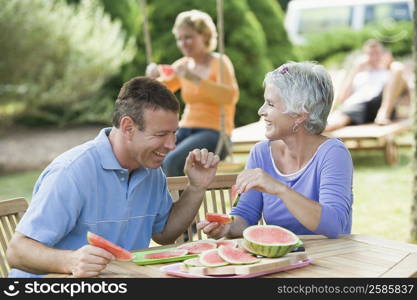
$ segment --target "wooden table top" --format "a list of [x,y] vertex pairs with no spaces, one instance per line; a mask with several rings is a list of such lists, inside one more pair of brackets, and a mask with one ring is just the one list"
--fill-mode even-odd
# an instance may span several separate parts
[[[343,235],[337,239],[329,239],[323,236],[317,235],[300,235],[307,253],[313,261],[307,266],[302,268],[271,274],[264,277],[284,278],[289,277],[293,278],[296,277],[313,278],[318,277],[352,277],[356,278],[365,277],[417,277],[417,245],[383,239],[382,238],[363,235]],[[125,277],[148,278],[153,278],[172,277],[165,274],[160,268],[167,264],[159,264],[139,266],[131,262],[115,261],[110,263],[100,276],[104,278]],[[68,275],[62,274],[50,274],[46,277],[68,277]],[[172,245],[163,247],[172,247]]]

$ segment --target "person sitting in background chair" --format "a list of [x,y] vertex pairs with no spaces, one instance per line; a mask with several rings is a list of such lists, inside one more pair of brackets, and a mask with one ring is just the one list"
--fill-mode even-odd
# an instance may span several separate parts
[[372,39],[366,41],[363,46],[363,54],[348,74],[335,100],[335,104],[342,104],[335,111],[330,114],[326,131],[332,131],[348,125],[357,125],[374,122],[379,125],[389,124],[395,116],[395,106],[399,97],[407,88],[407,84],[404,75],[404,66],[401,62],[394,61],[392,56],[386,48],[378,41]]

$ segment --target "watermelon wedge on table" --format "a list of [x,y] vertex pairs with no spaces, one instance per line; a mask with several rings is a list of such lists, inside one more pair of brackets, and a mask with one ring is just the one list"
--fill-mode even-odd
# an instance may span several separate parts
[[128,261],[132,260],[135,257],[132,253],[125,249],[113,243],[98,235],[91,232],[87,232],[87,240],[89,244],[103,249],[111,253],[115,256],[117,260]]
[[169,250],[160,252],[150,253],[149,253],[145,255],[144,256],[145,259],[157,259],[170,258],[174,257],[183,256],[187,254],[189,252],[186,250],[175,249],[173,250]]

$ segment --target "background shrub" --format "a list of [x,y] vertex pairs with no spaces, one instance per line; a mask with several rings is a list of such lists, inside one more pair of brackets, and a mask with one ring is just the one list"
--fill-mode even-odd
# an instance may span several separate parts
[[112,21],[97,1],[90,0],[82,1],[78,6],[68,5],[65,1],[53,0],[40,0],[22,1],[0,0],[0,51],[2,58],[0,65],[0,115],[4,122],[9,107],[14,107],[13,115],[18,121],[30,124],[63,124],[75,122],[97,121],[108,116],[109,112],[106,103],[112,103],[115,99],[99,99],[97,93],[105,81],[111,76],[118,73],[122,65],[132,59],[135,53],[134,40],[125,36],[119,21]]
[[379,40],[393,53],[394,57],[399,58],[411,55],[412,51],[413,37],[413,23],[404,21],[385,25],[377,24],[368,26],[361,30],[354,30],[347,28],[341,28],[318,34],[312,35],[308,38],[306,45],[296,47],[296,52],[301,60],[314,60],[322,63],[326,65],[336,64],[340,64],[346,56],[353,51],[361,49],[363,42],[371,38]]

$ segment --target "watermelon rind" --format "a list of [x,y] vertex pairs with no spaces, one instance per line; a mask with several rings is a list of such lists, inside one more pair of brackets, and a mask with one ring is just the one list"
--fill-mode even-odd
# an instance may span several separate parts
[[244,249],[250,253],[257,255],[258,255],[257,253],[253,251],[244,239],[243,239],[239,241],[238,246]]
[[[257,263],[261,260],[253,255],[242,248],[233,248],[224,246],[220,246],[218,249],[218,253],[221,258],[227,262],[231,264],[241,265],[244,264],[252,264]],[[241,254],[246,256],[246,261],[242,258],[239,260],[234,259],[230,256],[229,256],[227,252],[241,252]]]
[[236,247],[238,246],[238,242],[235,240],[221,239],[223,240],[218,240],[215,242],[217,246],[218,247],[223,246],[232,247]]
[[198,257],[194,257],[196,258],[191,258],[184,261],[183,262],[184,265],[188,267],[199,267],[203,266],[200,262]]
[[[207,250],[203,252],[199,255],[199,261],[203,266],[210,267],[216,267],[228,265],[228,262],[222,259],[218,254],[218,250],[217,248],[215,249]],[[208,261],[207,258],[210,255],[215,255],[217,254],[222,260],[221,262],[213,263]]]
[[[243,240],[242,244],[245,249],[250,252],[259,255],[270,258],[281,257],[285,255],[296,247],[300,246],[301,242],[297,235],[286,229],[280,226],[274,225],[255,225],[246,228],[243,232]],[[259,242],[249,237],[251,230],[261,227],[275,228],[278,230],[284,231],[290,234],[293,238],[293,240],[287,243],[282,243],[278,242],[273,244],[267,244]]]

